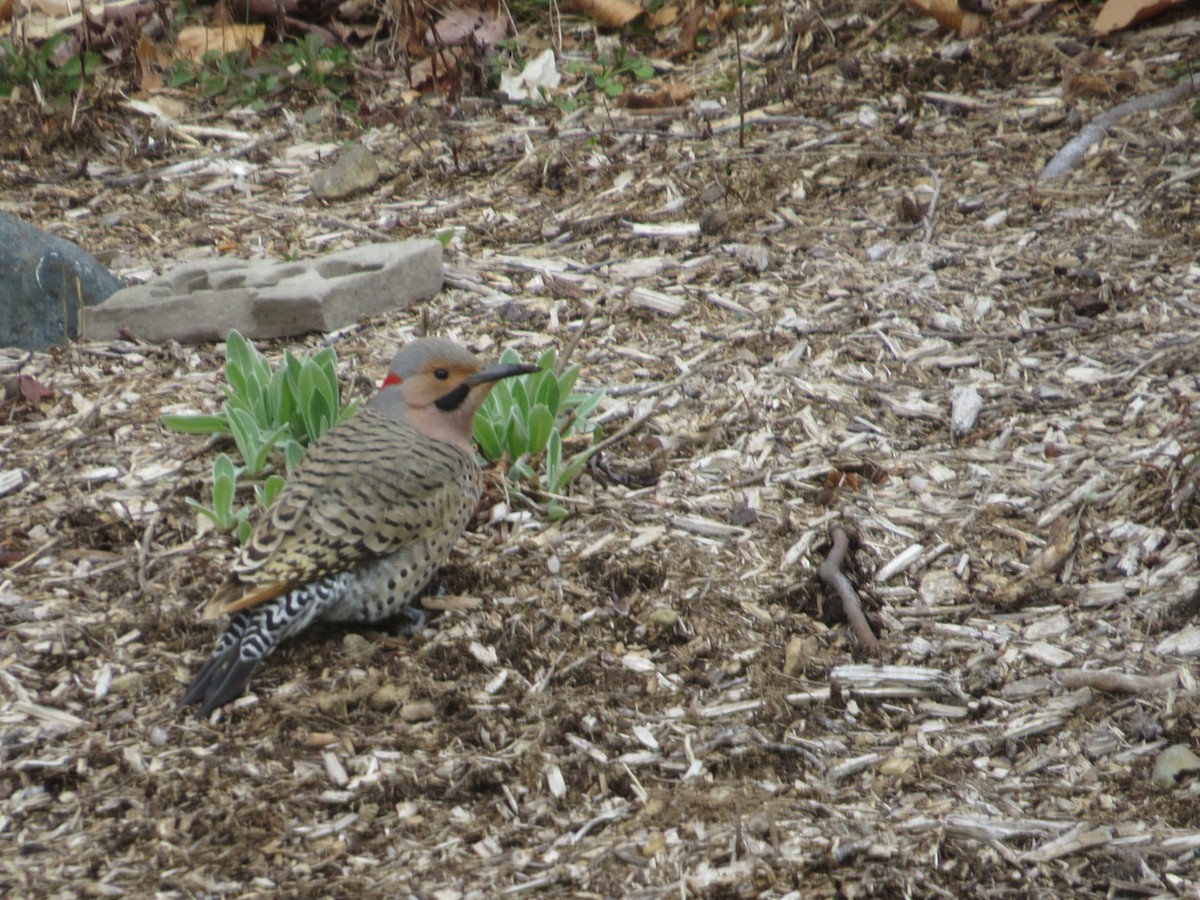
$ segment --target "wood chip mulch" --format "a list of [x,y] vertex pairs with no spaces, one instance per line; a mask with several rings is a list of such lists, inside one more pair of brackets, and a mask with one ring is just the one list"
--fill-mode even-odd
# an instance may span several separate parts
[[[197,613],[233,553],[228,538],[200,528],[184,497],[203,497],[218,443],[163,430],[160,413],[219,406],[221,348],[83,343],[42,355],[0,350],[0,550],[0,891],[7,896],[379,896],[467,897],[1188,896],[1200,891],[1200,784],[1194,771],[1157,785],[1153,767],[1172,744],[1200,752],[1196,660],[1200,654],[1197,477],[1200,334],[1200,130],[1187,104],[1121,122],[1068,179],[1036,185],[1041,164],[1114,98],[1066,94],[1046,55],[1063,34],[997,34],[949,62],[929,36],[862,45],[852,79],[838,49],[818,42],[794,72],[786,40],[751,18],[742,46],[756,61],[745,147],[738,145],[736,97],[713,86],[733,72],[732,39],[703,59],[702,95],[727,104],[655,114],[589,106],[571,114],[464,100],[464,118],[443,120],[436,105],[359,133],[389,175],[373,193],[326,208],[305,198],[319,152],[354,133],[269,117],[238,175],[203,168],[146,186],[106,187],[103,178],[145,166],[109,148],[87,180],[51,180],[70,153],[14,164],[0,179],[0,209],[33,208],[38,224],[101,253],[124,276],[223,249],[240,256],[314,255],[369,240],[367,229],[398,239],[453,228],[446,290],[423,310],[400,311],[332,336],[347,392],[360,396],[379,380],[396,345],[425,326],[494,356],[511,345],[526,359],[574,343],[584,388],[606,388],[601,418],[612,442],[572,489],[570,517],[553,526],[494,481],[487,502],[427,601],[443,612],[421,635],[317,628],[270,659],[247,697],[206,723],[173,708],[217,634]],[[872,655],[818,575],[837,526],[849,537],[843,573],[879,643]],[[1145,93],[1167,84],[1187,37],[1125,43]],[[53,392],[29,399],[18,374]],[[263,350],[319,347],[320,336]],[[180,143],[171,164],[203,155]]]

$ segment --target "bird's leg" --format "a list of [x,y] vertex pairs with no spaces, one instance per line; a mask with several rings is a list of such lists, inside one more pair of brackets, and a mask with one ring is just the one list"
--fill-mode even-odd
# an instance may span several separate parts
[[405,636],[410,636],[420,632],[431,618],[431,612],[419,605],[419,601],[415,600],[399,608],[395,616],[400,630]]

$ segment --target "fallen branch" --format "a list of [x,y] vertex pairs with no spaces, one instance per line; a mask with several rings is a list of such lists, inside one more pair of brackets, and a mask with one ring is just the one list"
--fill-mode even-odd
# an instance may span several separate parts
[[1046,181],[1067,175],[1076,168],[1091,145],[1100,139],[1108,128],[1129,115],[1161,108],[1173,104],[1192,93],[1200,93],[1200,77],[1194,76],[1172,88],[1135,98],[1119,105],[1092,120],[1048,162],[1038,177],[1038,181]]
[[845,575],[840,571],[848,550],[848,538],[844,529],[838,525],[831,530],[832,546],[829,553],[818,569],[819,579],[841,599],[847,618],[856,636],[869,653],[878,655],[879,647],[878,642],[867,621],[856,593]]

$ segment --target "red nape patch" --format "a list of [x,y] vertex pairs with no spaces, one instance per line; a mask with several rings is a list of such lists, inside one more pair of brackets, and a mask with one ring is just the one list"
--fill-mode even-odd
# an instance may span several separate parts
[[401,377],[393,373],[389,372],[385,378],[381,386],[381,389],[391,386],[401,384],[403,380]]

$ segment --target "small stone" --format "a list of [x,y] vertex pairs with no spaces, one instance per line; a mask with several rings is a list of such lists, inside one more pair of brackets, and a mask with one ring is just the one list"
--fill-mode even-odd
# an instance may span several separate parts
[[836,65],[839,73],[848,81],[856,81],[860,79],[862,75],[861,65],[856,57],[847,55],[842,57],[838,60]]
[[350,657],[358,657],[369,653],[373,651],[375,647],[373,643],[358,633],[347,633],[343,639],[343,652]]
[[881,763],[878,770],[880,774],[898,780],[906,780],[916,767],[916,762],[913,758],[906,756],[892,756]]
[[967,598],[967,588],[963,583],[952,571],[945,569],[933,569],[923,575],[919,587],[919,595],[923,604],[930,606],[952,605],[961,602]]
[[333,166],[315,173],[311,180],[310,186],[314,195],[323,200],[338,200],[373,187],[379,179],[379,168],[373,155],[361,145],[354,144],[345,149]]
[[730,225],[730,216],[724,209],[712,209],[703,214],[700,219],[699,224],[701,233],[707,235],[716,235],[724,233]]
[[368,705],[372,710],[381,711],[391,710],[403,703],[408,697],[409,691],[400,685],[385,684],[372,692],[368,699]]
[[134,690],[142,681],[142,676],[136,672],[128,672],[116,676],[113,678],[109,687],[110,693],[127,694]]
[[960,436],[968,433],[974,428],[983,406],[983,400],[978,390],[971,385],[962,385],[954,388],[951,393],[951,431],[953,435]]
[[649,840],[644,843],[641,848],[641,853],[644,858],[648,859],[652,858],[662,851],[666,845],[665,836],[660,832],[654,832]]
[[419,701],[404,704],[401,708],[400,713],[400,718],[404,721],[409,723],[432,720],[436,717],[436,709],[433,703],[426,701]]
[[806,668],[816,649],[814,641],[810,638],[805,638],[795,634],[786,646],[782,671],[784,675],[790,677]]
[[1171,788],[1179,775],[1200,772],[1200,758],[1188,746],[1181,744],[1177,744],[1169,747],[1160,754],[1156,759],[1152,775],[1152,783],[1159,788]]
[[679,615],[677,611],[667,608],[657,608],[650,611],[647,617],[647,623],[653,626],[664,629],[673,628],[678,621]]
[[1097,316],[1108,310],[1109,306],[1108,302],[1101,297],[1094,294],[1090,294],[1082,296],[1075,297],[1070,300],[1072,308],[1078,316],[1090,318]]

